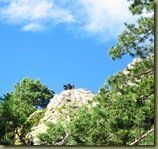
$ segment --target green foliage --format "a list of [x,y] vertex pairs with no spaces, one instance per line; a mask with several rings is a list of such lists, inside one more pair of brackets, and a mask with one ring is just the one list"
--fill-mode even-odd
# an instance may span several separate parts
[[[117,114],[117,118],[112,120],[115,124],[114,127],[119,129],[114,130],[119,136],[119,132],[122,135],[121,131],[124,131],[126,127],[129,128],[125,131],[127,132],[126,137],[122,143],[129,144],[133,139],[133,141],[138,137],[142,135],[152,128],[154,127],[154,56],[152,55],[154,52],[154,18],[153,14],[154,6],[154,0],[134,0],[129,8],[131,12],[135,15],[136,14],[140,15],[145,11],[151,13],[150,17],[145,17],[141,16],[137,21],[137,24],[129,24],[125,23],[126,29],[118,38],[118,42],[115,47],[113,47],[108,51],[114,61],[116,58],[122,58],[123,55],[128,54],[132,56],[132,57],[136,56],[142,58],[141,62],[133,64],[131,69],[128,69],[129,73],[125,75],[122,71],[110,77],[107,81],[106,87],[112,88],[110,92],[110,99],[108,100],[113,100],[115,103],[113,109]],[[137,144],[153,145],[154,143],[153,134],[150,134],[147,138],[140,141]],[[112,113],[111,111],[111,116],[115,116]],[[103,97],[104,100],[107,97]],[[146,144],[144,140],[147,140]],[[111,126],[114,125],[110,123]]]
[[[149,73],[143,73],[141,77],[141,81],[133,86],[127,86],[126,81],[125,75],[121,72],[115,75],[110,77],[107,82],[106,86],[110,85],[111,90],[108,90],[107,87],[101,89],[99,94],[94,101],[94,102],[98,101],[100,103],[95,107],[94,107],[89,110],[85,107],[73,118],[69,126],[72,132],[72,133],[67,144],[86,145],[128,145],[138,137],[144,134],[150,130],[154,125],[154,85],[153,70]],[[139,142],[139,144],[153,145],[154,143],[153,134],[151,134],[148,137]],[[143,141],[143,140],[147,140],[147,142]]]
[[78,114],[73,118],[68,127],[71,129],[71,135],[68,140],[67,145],[106,145],[106,140],[105,140],[108,135],[109,131],[109,129],[102,129],[105,125],[103,117],[105,117],[108,115],[104,115],[104,109],[102,109],[99,107],[98,106],[89,110],[88,111],[86,106],[84,107],[82,107],[82,108]]
[[50,122],[47,122],[46,125],[48,128],[47,132],[50,132],[48,133],[44,133],[38,134],[38,137],[40,141],[39,142],[40,145],[54,145],[62,140],[65,134],[65,130],[63,126],[64,125],[57,124],[59,125],[56,125]]
[[109,51],[109,53],[111,56],[113,60],[120,58],[126,54],[128,54],[132,56],[132,57],[137,56],[141,58],[146,58],[149,54],[154,53],[154,16],[153,12],[154,8],[154,1],[152,0],[130,0],[134,2],[133,3],[129,8],[132,13],[135,14],[142,14],[143,11],[147,11],[147,13],[151,12],[151,16],[149,17],[144,17],[142,16],[137,20],[137,24],[129,24],[125,23],[126,29],[118,38],[118,42],[115,47],[113,45]]
[[[154,19],[153,15],[154,5],[154,0],[128,0],[132,2],[129,9],[133,15],[141,15],[136,24],[129,24],[125,23],[126,29],[118,38],[118,43],[109,50],[112,59],[115,60],[122,57],[126,54],[130,55],[133,57],[137,57],[141,58],[141,61],[133,63],[126,71],[121,71],[113,75],[106,80],[106,84],[100,89],[100,93],[95,97],[93,101],[90,101],[88,106],[84,106],[74,111],[65,105],[61,105],[57,110],[63,114],[64,118],[60,117],[57,124],[47,123],[48,128],[47,132],[38,135],[40,145],[128,145],[130,144],[154,128],[154,50]],[[0,142],[3,144],[13,144],[14,129],[22,126],[27,129],[27,125],[31,125],[25,121],[31,113],[35,111],[35,106],[45,107],[47,104],[47,99],[53,96],[53,91],[47,90],[46,86],[42,86],[39,81],[35,81],[27,79],[22,80],[21,84],[15,85],[15,92],[6,94],[4,98],[1,99],[0,106],[0,116],[2,123],[0,123]],[[154,145],[154,134],[153,132],[135,143],[135,145]],[[66,116],[70,116],[71,120],[64,123]],[[151,13],[148,17],[142,15],[144,12]],[[32,121],[34,125],[38,120],[36,122]],[[25,130],[23,134],[29,130]],[[95,106],[91,105],[95,104]]]
[[46,87],[46,85],[42,85],[39,79],[35,80],[35,81],[29,78],[25,78],[20,82],[22,83],[19,83],[15,84],[15,93],[14,93],[16,97],[21,98],[23,100],[27,100],[27,102],[31,102],[29,103],[37,107],[45,108],[49,102],[49,99],[53,97],[54,92]]
[[46,87],[46,85],[42,85],[39,80],[33,80],[28,78],[24,78],[21,82],[14,85],[15,91],[10,93],[6,93],[4,96],[3,101],[0,102],[0,107],[1,105],[0,112],[1,123],[0,132],[0,144],[8,144],[8,142],[10,142],[9,144],[14,144],[15,138],[14,140],[15,135],[15,131],[18,128],[22,129],[21,131],[20,138],[24,145],[23,137],[24,138],[26,133],[30,130],[31,127],[34,123],[27,121],[27,120],[30,115],[31,114],[37,110],[36,107],[38,107],[45,108],[49,101],[49,99],[53,97],[54,92]]
[[141,15],[143,12],[144,10],[146,13],[150,13],[153,12],[154,8],[154,0],[129,0],[127,1],[132,1],[133,2],[129,8],[129,9],[133,15],[137,15],[135,14]]
[[46,113],[47,108],[41,110],[37,110],[32,114],[31,114],[25,123],[32,125],[30,126],[35,126],[39,124],[40,118],[41,120],[44,116],[45,111]]

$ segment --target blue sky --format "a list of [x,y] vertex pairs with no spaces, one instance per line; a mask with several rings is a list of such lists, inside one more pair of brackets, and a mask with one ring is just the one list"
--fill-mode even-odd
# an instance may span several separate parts
[[63,91],[63,85],[69,83],[74,84],[76,89],[79,88],[85,88],[97,93],[100,87],[102,87],[108,77],[113,74],[125,68],[132,59],[127,56],[120,60],[112,61],[107,52],[111,46],[116,44],[118,35],[121,34],[124,29],[124,22],[134,22],[135,19],[128,10],[129,3],[125,0],[117,0],[117,4],[115,0],[60,0],[62,1],[54,0],[0,0],[0,57],[1,61],[0,66],[1,71],[0,78],[0,97],[7,92],[14,91],[14,84],[19,82],[26,77],[33,79],[39,78],[42,83],[45,84],[57,94]]

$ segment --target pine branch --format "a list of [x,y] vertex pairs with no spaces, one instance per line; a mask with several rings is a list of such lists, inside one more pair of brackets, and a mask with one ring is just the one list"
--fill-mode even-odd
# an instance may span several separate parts
[[139,137],[133,142],[130,144],[128,145],[134,145],[140,141],[142,139],[146,137],[155,130],[154,129],[154,128],[148,131],[148,132],[143,135]]
[[147,98],[151,95],[154,94],[154,91],[152,91],[147,95],[143,95],[139,98],[142,100],[143,100]]
[[[144,40],[153,32],[149,30],[148,30],[146,34],[147,35],[143,35],[145,36],[143,37],[139,40],[137,44],[142,43],[140,42],[144,42]],[[150,32],[149,33],[149,31],[150,31]]]
[[[126,81],[128,83],[128,81],[131,81],[131,79],[133,79],[133,78],[138,78],[139,77],[145,76],[151,73],[154,72],[154,69],[152,69],[146,72],[143,72],[134,76],[131,76],[127,78]],[[127,69],[128,71],[131,71],[131,69],[129,69],[128,66]],[[138,79],[137,81],[139,81]],[[136,84],[137,82],[135,82]],[[141,79],[140,79],[141,80]],[[139,83],[139,82],[138,83]]]
[[69,133],[66,133],[66,135],[62,141],[57,143],[54,144],[56,145],[63,145],[66,141],[66,140],[71,134],[71,132],[67,132]]
[[143,75],[146,75],[150,73],[150,72],[154,72],[154,69],[152,69],[146,72],[143,72],[140,74],[133,76],[134,78],[139,77]]
[[18,132],[18,127],[17,129],[16,127],[15,132],[18,136],[20,140],[20,142],[21,140],[23,144],[26,145],[27,145],[25,141],[22,137]]

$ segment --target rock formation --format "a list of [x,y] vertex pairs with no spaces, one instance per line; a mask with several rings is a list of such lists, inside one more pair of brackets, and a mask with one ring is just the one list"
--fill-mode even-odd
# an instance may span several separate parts
[[93,99],[97,94],[94,93],[86,89],[82,89],[82,88],[80,89],[70,90],[66,90],[60,93],[61,94],[56,94],[51,100],[49,104],[47,105],[47,109],[42,119],[40,119],[39,123],[35,126],[32,128],[31,132],[28,133],[26,137],[29,141],[34,143],[34,145],[38,145],[38,141],[37,134],[46,132],[47,128],[45,124],[45,122],[51,122],[56,124],[57,123],[60,121],[61,123],[61,121],[65,123],[70,121],[71,117],[71,111],[77,109],[78,109],[82,106],[87,104],[88,100],[93,100]]
[[[28,119],[29,121],[34,120],[32,121],[38,120],[32,128],[30,132],[27,134],[25,139],[29,141],[28,142],[27,144],[31,144],[38,145],[38,140],[37,136],[39,133],[43,133],[47,131],[47,127],[45,124],[46,122],[50,122],[55,124],[62,123],[63,125],[68,124],[72,117],[72,113],[79,111],[80,107],[84,105],[86,105],[88,110],[91,108],[89,104],[86,103],[90,100],[92,100],[94,101],[92,105],[93,106],[97,105],[96,101],[93,100],[96,95],[98,95],[86,89],[81,88],[79,89],[74,89],[73,90],[74,86],[69,84],[63,86],[65,90],[59,94],[56,94],[50,101],[45,110],[38,110],[33,113]],[[134,82],[132,82],[129,75],[131,70],[133,69],[134,65],[140,64],[142,61],[142,59],[138,58],[136,58],[130,63],[128,65],[122,72],[123,72],[123,74],[127,76],[127,81],[125,85],[128,87],[129,86],[136,86],[138,85]],[[151,56],[147,58],[149,60],[153,59],[155,55],[151,55]],[[141,79],[140,79],[135,80],[140,83]],[[119,97],[121,93],[122,92],[118,92]],[[17,139],[17,142],[19,141],[18,137]],[[14,143],[18,145],[19,143]]]

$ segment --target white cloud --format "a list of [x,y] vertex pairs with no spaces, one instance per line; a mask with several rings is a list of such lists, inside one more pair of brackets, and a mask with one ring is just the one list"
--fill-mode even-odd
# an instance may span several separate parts
[[34,23],[30,23],[30,24],[24,26],[23,29],[25,31],[39,31],[44,30],[44,27],[40,24],[36,23],[38,24]]
[[[86,20],[82,27],[82,29],[88,33],[93,34],[99,34],[105,39],[118,36],[119,33],[123,30],[125,21],[126,22],[131,22],[135,20],[135,19],[129,11],[128,9],[129,3],[125,0],[116,0],[118,1],[112,0],[80,0],[80,3],[83,11],[80,13],[84,12],[86,14],[84,18],[84,20]],[[83,16],[84,14],[80,15]]]
[[33,1],[27,0],[9,0],[9,4],[7,5],[6,5],[0,9],[0,15],[1,15],[3,20],[14,24],[22,24],[24,25],[23,29],[26,30],[39,30],[44,28],[44,26],[47,27],[47,23],[55,24],[58,23],[70,23],[75,21],[73,17],[69,12],[68,10],[60,8],[57,7],[52,0],[31,0]]
[[72,27],[75,32],[81,32],[81,34],[94,35],[98,35],[105,39],[110,38],[116,37],[123,29],[124,23],[125,22],[133,21],[134,17],[131,14],[128,9],[129,3],[125,0],[67,0],[62,0],[58,1],[52,0],[8,0],[6,4],[4,0],[2,3],[5,3],[4,7],[0,6],[0,16],[2,21],[14,24],[19,24],[23,25],[23,30],[28,31],[33,31],[42,30],[55,24],[63,23],[67,24],[71,24]]

